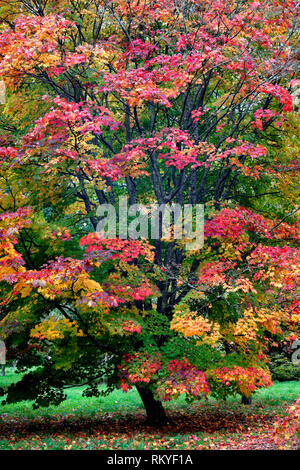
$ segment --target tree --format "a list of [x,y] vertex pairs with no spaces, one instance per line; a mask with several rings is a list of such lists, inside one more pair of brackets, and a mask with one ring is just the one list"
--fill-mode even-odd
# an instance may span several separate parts
[[[169,1],[161,0],[28,1],[0,2],[2,23],[0,39],[1,77],[6,83],[7,103],[3,108],[1,146],[0,280],[3,297],[1,305],[1,334],[8,345],[8,354],[19,359],[18,368],[27,371],[22,380],[9,388],[6,401],[34,399],[37,407],[64,400],[64,386],[80,382],[87,385],[85,395],[100,395],[96,382],[105,375],[108,392],[117,385],[125,391],[136,385],[151,423],[163,424],[167,419],[161,402],[186,394],[188,400],[211,395],[222,398],[238,392],[247,399],[257,388],[271,385],[266,353],[272,343],[296,339],[299,320],[295,294],[299,264],[295,219],[297,207],[289,189],[294,183],[295,162],[292,157],[279,155],[291,139],[289,115],[293,108],[296,56],[293,52],[296,4],[291,1]],[[106,239],[97,232],[97,206],[105,204],[116,206],[119,229],[122,217],[117,204],[120,196],[128,196],[128,204],[205,204],[205,243],[202,248],[187,250],[187,240],[171,239],[141,240],[120,238]],[[282,170],[290,173],[290,184],[282,184]]]

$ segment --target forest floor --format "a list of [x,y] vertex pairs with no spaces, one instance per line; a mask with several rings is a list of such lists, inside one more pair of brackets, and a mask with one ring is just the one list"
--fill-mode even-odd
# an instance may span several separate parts
[[[210,399],[206,402],[202,400],[189,404],[182,397],[176,401],[165,404],[168,414],[174,423],[159,429],[151,428],[145,424],[145,412],[137,392],[131,389],[127,394],[117,390],[103,398],[88,398],[80,396],[84,387],[68,389],[68,399],[56,407],[52,406],[45,408],[33,409],[30,401],[0,406],[0,450],[55,450],[59,449],[86,450],[104,449],[109,450],[131,450],[135,449],[164,450],[261,450],[278,449],[271,437],[275,421],[286,413],[286,409],[300,394],[300,382],[292,382],[276,383],[270,388],[256,392],[251,406],[240,405],[240,397],[234,397],[224,402]],[[0,377],[0,388],[17,380],[17,376],[9,369],[5,377]],[[297,442],[292,448],[297,449]]]

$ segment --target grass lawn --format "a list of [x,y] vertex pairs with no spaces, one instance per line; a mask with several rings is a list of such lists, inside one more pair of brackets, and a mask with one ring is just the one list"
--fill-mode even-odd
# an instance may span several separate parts
[[[240,397],[231,398],[226,402],[217,402],[213,399],[197,401],[188,405],[182,397],[176,401],[167,403],[165,407],[175,423],[159,429],[153,429],[146,425],[144,409],[135,388],[127,393],[118,390],[104,398],[86,398],[81,396],[83,387],[68,389],[68,399],[56,407],[52,406],[34,410],[30,401],[1,406],[0,419],[0,449],[114,449],[168,449],[172,450],[195,449],[277,449],[271,437],[274,420],[285,414],[287,408],[300,394],[300,382],[293,381],[276,384],[256,393],[251,406],[240,405]],[[8,385],[19,378],[9,369],[5,377],[0,377],[0,386]]]

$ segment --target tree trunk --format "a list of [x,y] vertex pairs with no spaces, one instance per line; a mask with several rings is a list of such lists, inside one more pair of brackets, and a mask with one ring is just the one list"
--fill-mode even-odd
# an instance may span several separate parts
[[1,376],[5,376],[5,365],[2,365],[1,368]]
[[147,420],[148,424],[157,426],[161,426],[170,422],[167,416],[163,407],[162,403],[154,398],[153,392],[147,388],[140,386],[136,386],[138,392],[140,396],[146,410]]
[[252,403],[252,398],[251,396],[247,397],[244,395],[242,395],[242,404],[247,405],[251,405]]

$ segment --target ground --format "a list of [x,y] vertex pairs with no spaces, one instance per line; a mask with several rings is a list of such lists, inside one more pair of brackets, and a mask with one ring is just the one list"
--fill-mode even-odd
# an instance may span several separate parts
[[[207,402],[202,400],[190,404],[186,403],[183,397],[176,401],[166,404],[167,411],[174,423],[161,429],[154,429],[145,425],[145,413],[137,392],[133,389],[127,393],[116,391],[104,398],[81,398],[82,387],[68,389],[68,399],[59,406],[33,410],[31,402],[23,402],[16,404],[2,406],[0,416],[0,450],[15,449],[93,449],[124,449],[166,449],[173,450],[196,449],[278,449],[271,438],[274,422],[286,412],[286,408],[300,395],[300,382],[292,382],[276,383],[267,389],[259,391],[255,396],[251,406],[240,405],[240,397],[231,398],[225,403],[211,399]],[[6,385],[17,379],[17,375],[8,369],[7,375],[0,378],[0,386]],[[293,449],[297,447],[295,442]]]

